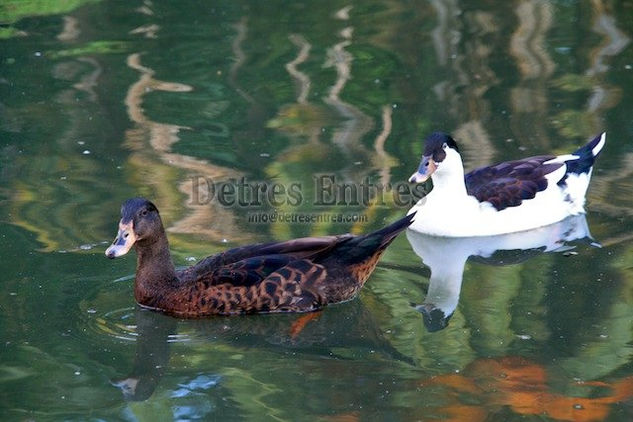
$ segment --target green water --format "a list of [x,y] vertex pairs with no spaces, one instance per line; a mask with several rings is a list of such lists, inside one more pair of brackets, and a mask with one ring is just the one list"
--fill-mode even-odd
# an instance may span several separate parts
[[[633,1],[415,1],[315,2],[85,1],[0,1],[0,420],[152,421],[173,420],[379,421],[452,420],[631,420],[633,416],[633,139]],[[405,214],[410,203],[385,188],[381,198],[319,202],[321,175],[342,185],[400,186],[417,167],[423,135],[435,130],[450,131],[459,141],[467,168],[535,154],[570,152],[604,130],[608,142],[597,164],[588,194],[587,223],[594,240],[569,240],[567,253],[515,252],[466,262],[457,307],[444,328],[431,327],[413,305],[424,303],[432,276],[403,234],[391,246],[358,298],[312,316],[270,315],[183,321],[135,308],[132,290],[135,255],[110,262],[102,254],[116,233],[120,203],[130,196],[144,195],[157,203],[166,224],[175,262],[182,267],[230,246],[302,236],[371,231]],[[207,186],[234,185],[244,182],[299,191],[240,205],[239,192],[209,199]],[[252,216],[275,212],[314,218],[307,222],[252,222]],[[314,219],[325,214],[350,217],[343,221]]]

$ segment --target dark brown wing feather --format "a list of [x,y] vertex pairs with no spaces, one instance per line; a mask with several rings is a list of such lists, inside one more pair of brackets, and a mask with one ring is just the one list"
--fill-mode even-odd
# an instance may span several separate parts
[[248,258],[229,264],[217,267],[210,272],[205,274],[199,275],[199,280],[205,280],[208,285],[231,284],[238,286],[250,286],[259,283],[276,271],[297,259],[289,254],[284,255],[275,255],[259,256]]
[[184,270],[181,274],[181,278],[190,279],[197,279],[201,277],[206,277],[211,273],[215,272],[218,268],[244,261],[251,261],[247,264],[240,264],[252,269],[257,263],[273,270],[277,268],[273,265],[277,262],[279,267],[294,259],[310,258],[316,255],[326,253],[339,244],[354,236],[348,234],[336,236],[309,237],[280,242],[265,243],[234,248],[218,254],[207,257],[194,266]]
[[548,182],[545,176],[561,167],[563,163],[543,164],[556,156],[538,156],[514,161],[506,162],[491,166],[479,168],[465,175],[465,183],[468,194],[474,196],[481,202],[489,202],[499,211],[509,207],[519,206],[525,200],[534,198],[537,193],[546,189]]
[[[327,301],[320,288],[327,276],[327,272],[324,267],[307,260],[299,259],[290,262],[260,279],[256,269],[246,270],[242,264],[219,269],[218,274],[227,271],[226,278],[216,278],[204,277],[190,284],[187,289],[172,297],[171,305],[167,312],[182,317],[197,317],[216,314],[226,315],[261,312],[306,312],[320,309]],[[246,282],[250,277],[257,278],[257,282]],[[231,274],[231,268],[238,268]]]
[[257,311],[294,312],[304,312],[317,310],[328,302],[321,287],[328,274],[327,270],[321,265],[303,259],[293,261],[268,276],[258,287],[257,306]]

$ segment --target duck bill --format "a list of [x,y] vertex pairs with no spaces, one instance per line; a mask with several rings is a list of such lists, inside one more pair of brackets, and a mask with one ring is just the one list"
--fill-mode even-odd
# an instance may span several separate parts
[[418,169],[409,179],[409,183],[422,183],[429,179],[436,169],[437,165],[431,157],[423,156],[420,165]]
[[141,379],[133,377],[128,378],[111,382],[112,385],[121,389],[123,395],[126,400],[135,400],[137,392],[137,387]]
[[135,243],[136,239],[133,228],[133,221],[124,224],[122,220],[119,224],[119,229],[116,237],[112,244],[105,252],[106,256],[111,259],[125,255]]

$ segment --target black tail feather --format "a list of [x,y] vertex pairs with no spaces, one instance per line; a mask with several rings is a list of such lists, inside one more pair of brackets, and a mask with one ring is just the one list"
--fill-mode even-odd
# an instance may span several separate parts
[[377,235],[382,237],[381,247],[383,248],[389,245],[395,238],[401,232],[411,225],[415,216],[416,212],[411,212],[413,213],[409,214],[386,227],[375,232],[369,235]]
[[606,135],[607,134],[603,133],[594,138],[594,139],[574,152],[573,154],[579,157],[579,159],[567,161],[567,173],[571,173],[580,174],[588,172],[592,168],[604,145],[604,143],[602,143],[597,151],[593,151],[603,140]]
[[[344,261],[346,265],[352,265],[367,261],[369,257],[374,257],[381,252],[404,230],[412,223],[415,213],[412,213],[379,230],[363,235],[356,236],[348,235],[344,237],[340,237],[340,242],[334,247],[336,248],[321,256],[324,261],[334,260],[338,261]],[[321,261],[318,257],[316,260]],[[336,265],[341,265],[340,262]]]
[[412,222],[415,213],[412,213],[377,231],[363,235],[351,238],[345,243],[340,245],[340,252],[349,262],[364,261],[367,257],[385,249],[395,238],[401,232],[407,228]]

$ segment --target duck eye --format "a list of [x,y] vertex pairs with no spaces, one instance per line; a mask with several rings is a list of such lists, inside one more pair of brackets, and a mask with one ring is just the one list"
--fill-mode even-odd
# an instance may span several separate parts
[[443,149],[447,149],[448,148],[448,144],[447,143],[443,143]]
[[141,216],[147,216],[148,212],[148,210],[147,209],[143,209],[141,212]]

